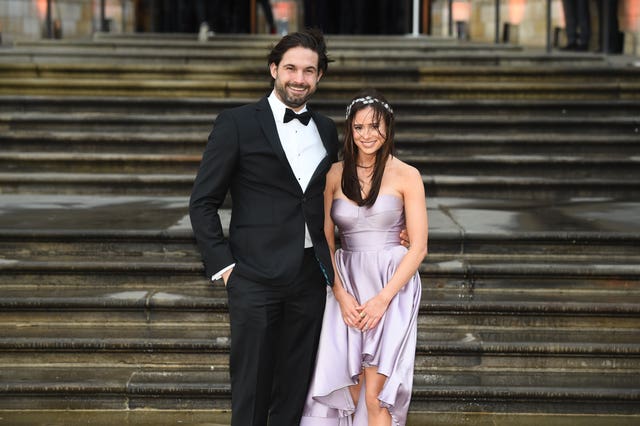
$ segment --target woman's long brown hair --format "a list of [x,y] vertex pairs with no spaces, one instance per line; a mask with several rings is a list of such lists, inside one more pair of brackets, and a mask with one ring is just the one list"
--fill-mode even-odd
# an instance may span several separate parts
[[[394,153],[394,118],[392,110],[385,98],[374,89],[369,89],[360,93],[352,99],[347,110],[344,132],[343,157],[343,170],[341,184],[342,191],[347,198],[355,202],[360,206],[373,206],[378,196],[387,159]],[[386,135],[382,135],[384,139],[383,146],[377,151],[373,171],[371,188],[366,197],[362,197],[362,188],[357,176],[357,160],[358,150],[353,137],[353,120],[357,112],[370,106],[373,110],[373,122],[384,122],[386,126]]]

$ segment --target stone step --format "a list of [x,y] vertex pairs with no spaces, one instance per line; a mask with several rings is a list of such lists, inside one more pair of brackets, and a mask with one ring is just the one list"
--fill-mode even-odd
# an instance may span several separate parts
[[[517,334],[528,328],[530,332],[543,328],[568,330],[575,328],[597,330],[604,326],[612,326],[614,317],[619,331],[634,331],[640,323],[640,294],[637,289],[638,278],[618,277],[607,280],[584,273],[578,277],[539,278],[543,288],[536,288],[538,278],[534,276],[523,278],[508,276],[490,279],[478,274],[463,281],[456,276],[434,279],[423,275],[424,293],[421,304],[421,316],[431,318],[420,321],[426,332],[435,332],[434,327],[447,330],[442,336],[457,330],[454,334],[460,338],[475,330],[493,332],[499,328],[506,333],[508,329],[519,329],[512,338],[517,340]],[[111,286],[96,272],[95,279],[86,275],[83,285],[42,274],[28,283],[9,283],[0,292],[2,313],[0,320],[17,333],[28,333],[37,328],[22,328],[25,321],[34,326],[40,322],[44,328],[39,333],[46,335],[46,329],[57,322],[82,328],[86,324],[103,325],[100,314],[97,318],[90,317],[92,312],[109,312],[109,327],[118,323],[129,329],[142,321],[148,326],[158,324],[160,332],[168,325],[196,321],[208,330],[214,322],[226,323],[228,307],[225,290],[221,284],[212,285],[201,279],[180,287],[172,283],[160,282],[154,287],[153,283],[138,281],[128,289],[121,283]],[[544,314],[550,318],[543,317],[532,322],[531,315]],[[36,285],[47,294],[35,294]],[[579,314],[580,319],[562,318]],[[7,330],[7,337],[13,335]]]
[[[127,264],[137,264],[136,268],[157,269],[163,263],[168,267],[187,274],[198,270],[193,264],[199,262],[199,256],[191,230],[155,230],[129,229],[104,231],[87,229],[69,230],[13,230],[4,228],[0,231],[1,253],[7,261],[1,268],[16,267],[14,262],[21,261],[27,270],[56,265],[61,269],[75,261],[85,260],[87,270],[117,269],[120,264],[126,274]],[[531,262],[530,266],[523,262],[521,274],[533,273],[539,264],[554,259],[568,268],[560,273],[567,273],[573,264],[588,269],[588,265],[579,265],[583,261],[591,262],[597,258],[625,261],[640,256],[638,245],[640,235],[631,228],[628,234],[606,231],[584,232],[579,231],[501,232],[492,233],[455,231],[451,230],[444,232],[432,229],[430,237],[430,253],[436,257],[433,261],[428,257],[426,262],[448,273],[457,269],[465,270],[469,268],[465,261],[477,262],[477,267],[482,269],[484,260],[487,270],[503,268],[509,259]],[[28,224],[34,217],[27,213],[22,217],[18,217],[13,220]],[[438,218],[438,211],[429,213],[436,225]],[[565,216],[565,221],[580,220],[574,216]],[[69,212],[69,222],[80,217]],[[149,221],[157,220],[150,213]],[[56,208],[48,211],[54,216]],[[111,210],[112,214],[118,214],[119,210]],[[614,223],[618,218],[614,216],[610,219]],[[96,216],[95,223],[99,223],[100,217]],[[79,225],[90,227],[88,222]],[[603,273],[610,273],[609,269],[604,269]],[[223,221],[228,221],[223,212]],[[157,209],[156,216],[163,210]]]
[[[170,43],[150,45],[145,44],[105,43],[94,42],[82,45],[64,41],[43,41],[31,46],[14,46],[0,51],[1,62],[16,63],[86,63],[106,64],[110,63],[129,64],[171,64],[178,65],[241,64],[247,66],[266,66],[266,57],[273,43],[266,43],[259,45],[245,45],[241,43],[233,45],[221,45],[202,43],[174,44]],[[449,43],[442,45],[434,44],[427,47],[414,47],[408,44],[403,48],[370,47],[365,49],[358,42],[333,46],[328,42],[328,54],[333,61],[332,66],[385,66],[392,60],[395,66],[474,65],[512,65],[548,67],[558,65],[589,65],[606,63],[606,56],[589,53],[564,53],[551,54],[538,50],[526,50],[508,45]]]
[[[445,261],[458,261],[447,265],[455,269],[471,256],[502,256],[546,263],[551,258],[579,261],[583,257],[598,259],[628,259],[640,255],[640,230],[636,221],[640,208],[640,203],[631,199],[568,199],[557,201],[534,201],[506,199],[454,198],[428,197],[427,202],[430,226],[429,263],[434,255],[446,257]],[[73,255],[90,261],[98,255],[103,262],[108,254],[110,260],[145,261],[160,263],[170,259],[186,262],[199,262],[188,217],[188,194],[180,197],[165,197],[155,194],[150,196],[8,195],[0,195],[0,238],[3,257],[8,260],[69,260]],[[229,225],[230,211],[222,208],[220,215],[224,230]],[[12,262],[3,262],[5,267]]]
[[[0,95],[96,96],[139,96],[164,98],[189,97],[234,98],[260,98],[270,91],[269,81],[257,82],[248,81],[146,80],[136,80],[92,79],[63,80],[44,78],[0,78]],[[637,80],[626,82],[502,82],[424,83],[385,82],[376,86],[392,101],[399,98],[410,99],[499,99],[610,100],[640,100],[640,84]],[[362,82],[344,82],[328,81],[322,83],[321,87],[315,98],[348,100],[362,89]]]
[[148,405],[152,401],[158,401],[161,405],[164,398],[179,398],[182,402],[172,406],[184,408],[229,408],[229,388],[226,371],[220,372],[213,370],[177,371],[151,370],[136,366],[108,368],[74,366],[70,368],[17,369],[10,371],[0,369],[0,408],[5,409],[14,409],[43,408],[52,408],[77,409],[84,408],[108,408],[123,409],[152,408],[154,404]]
[[486,197],[490,199],[510,197],[519,200],[531,200],[546,201],[564,199],[573,197],[586,198],[611,197],[615,199],[625,198],[630,199],[637,199],[640,195],[640,190],[635,183],[613,179],[581,178],[580,179],[523,177],[485,176],[479,177],[434,175],[436,176],[422,176],[425,183],[425,190],[429,196],[444,197],[467,197],[472,196]]
[[[520,200],[534,200],[545,201],[577,197],[603,197],[640,199],[640,189],[636,182],[625,180],[589,178],[554,178],[491,176],[474,177],[470,176],[440,175],[424,175],[423,180],[427,194],[436,197],[467,197],[472,196],[492,198],[501,198],[510,197]],[[0,173],[0,194],[25,194],[129,195],[187,196],[192,190],[194,174],[149,174],[69,173]]]
[[[105,51],[157,50],[162,47],[170,50],[197,51],[235,51],[240,50],[268,52],[270,48],[280,40],[280,36],[271,36],[236,34],[218,34],[204,42],[193,38],[183,39],[171,37],[140,39],[140,33],[130,37],[81,39],[77,38],[69,38],[53,40],[41,39],[24,39],[16,40],[8,47],[18,50],[24,50],[32,48],[57,48],[63,50],[87,50],[92,48]],[[346,37],[332,34],[325,34],[325,40],[334,52],[354,51],[358,49],[366,50],[372,53],[380,53],[391,49],[400,52],[426,52],[442,50],[448,51],[501,52],[522,52],[523,48],[513,44],[498,44],[467,41],[462,43],[454,38],[433,36],[423,37],[389,36],[379,37],[367,35],[363,36],[350,35]],[[592,55],[601,60],[603,55]],[[589,56],[583,53],[575,56]]]
[[[129,310],[139,311],[144,307],[111,306],[99,303],[89,304],[69,304],[63,307],[43,304],[42,309],[50,312],[49,321],[43,314],[29,322],[29,311],[38,311],[37,306],[14,313],[15,323],[3,318],[4,333],[0,340],[0,349],[5,350],[64,351],[73,346],[79,351],[103,350],[107,352],[149,350],[175,352],[197,352],[206,349],[208,353],[229,352],[229,328],[227,316],[218,314],[216,309],[203,303],[198,307],[174,306],[149,306],[148,311],[163,311],[164,315],[148,312],[149,318],[126,316],[120,317],[120,313]],[[490,325],[481,326],[469,324],[468,316],[453,312],[445,314],[429,311],[427,306],[421,311],[418,329],[418,354],[423,355],[451,351],[465,353],[510,353],[527,351],[533,354],[569,353],[598,356],[617,354],[631,357],[640,355],[640,342],[637,335],[637,328],[640,323],[640,309],[631,307],[639,300],[636,294],[626,305],[605,316],[602,311],[606,303],[592,302],[596,310],[566,327],[558,326],[560,322],[545,324],[541,321],[533,328],[525,321],[519,322],[519,312],[503,310],[493,312],[504,317]],[[107,309],[114,311],[112,320],[105,324],[99,317],[92,321],[77,319],[74,311],[100,311]],[[432,317],[459,318],[455,325],[433,324]],[[194,315],[194,320],[188,322],[188,317],[179,315],[184,310],[208,313],[205,321],[201,315]],[[576,314],[569,309],[560,314],[551,310],[549,315],[568,316]],[[175,319],[165,311],[176,310]],[[620,301],[610,298],[609,306]],[[623,319],[615,322],[616,316]],[[22,322],[18,323],[21,314]]]
[[[471,115],[524,117],[582,117],[586,123],[592,118],[613,117],[638,117],[640,113],[640,101],[628,100],[497,100],[485,99],[481,100],[407,99],[394,99],[393,106],[397,119],[410,115],[432,116],[430,115],[467,117]],[[147,115],[179,116],[189,115],[215,117],[221,110],[256,101],[256,98],[161,98],[98,96],[36,96],[0,95],[0,112],[16,115],[20,113],[84,113],[113,113]],[[314,99],[310,103],[313,109],[343,120],[347,99]]]
[[[0,377],[6,378],[0,386],[0,405],[3,409],[36,408],[53,408],[80,409],[90,406],[94,408],[172,408],[179,400],[183,408],[200,409],[212,409],[229,408],[229,388],[226,371],[200,370],[170,372],[133,366],[117,368],[53,368],[0,370]],[[558,412],[573,412],[577,405],[589,407],[587,412],[594,413],[615,411],[621,414],[637,414],[640,392],[635,387],[635,378],[626,371],[606,374],[552,371],[547,373],[519,371],[492,373],[469,370],[454,373],[422,374],[417,370],[411,409],[424,409],[428,407],[435,411],[444,411],[446,406],[459,405],[490,406],[494,404],[523,403],[538,404],[538,408]]]
[[[497,326],[493,329],[461,331],[444,328],[431,328],[419,329],[416,351],[416,364],[415,378],[419,377],[421,368],[437,375],[443,371],[453,375],[472,366],[478,372],[501,372],[523,368],[541,372],[558,369],[562,362],[561,358],[569,357],[575,364],[578,357],[584,358],[585,362],[569,369],[594,373],[615,369],[610,359],[623,357],[627,361],[614,365],[616,369],[640,370],[640,344],[635,331],[601,327],[594,329],[539,329],[532,331],[515,327],[506,329]],[[75,328],[62,324],[41,325],[37,324],[19,327],[7,327],[6,337],[0,337],[0,359],[16,366],[36,364],[40,353],[47,353],[47,365],[78,363],[71,352],[80,356],[85,354],[104,365],[121,365],[129,357],[160,368],[166,363],[165,370],[187,370],[197,367],[227,364],[229,348],[229,325],[203,324],[203,330],[185,322],[161,324],[155,327],[130,323],[121,326],[117,321],[104,328],[92,323],[78,324]],[[493,359],[499,356],[510,358],[488,366],[478,362],[474,365],[467,365],[472,356]],[[534,357],[525,367],[509,363],[517,356]],[[21,353],[23,360],[10,360]],[[446,361],[432,362],[439,357],[445,357]],[[143,353],[152,353],[156,356],[143,357]],[[602,339],[602,334],[609,334],[608,338]],[[92,357],[97,352],[101,357]]]
[[[412,165],[425,174],[465,176],[479,177],[484,176],[496,177],[500,176],[517,178],[529,177],[551,179],[585,179],[585,185],[596,177],[605,180],[623,180],[628,179],[640,181],[640,158],[630,158],[623,155],[619,156],[611,155],[601,157],[572,155],[517,155],[505,153],[501,155],[475,155],[464,158],[448,156],[407,155],[398,156],[400,159]],[[49,170],[44,163],[40,163],[35,169]],[[13,165],[21,164],[17,159],[12,161]],[[67,165],[67,171],[72,168]],[[95,170],[101,170],[96,166]]]
[[[545,133],[511,134],[507,132],[487,134],[463,134],[429,133],[396,131],[395,142],[396,154],[401,158],[427,152],[432,155],[444,155],[454,153],[458,156],[487,155],[499,155],[509,153],[517,153],[521,155],[573,155],[577,153],[598,158],[606,158],[611,155],[621,155],[628,159],[640,154],[639,138],[634,134],[591,134]],[[152,152],[170,155],[202,155],[208,135],[206,131],[176,133],[140,132],[122,132],[70,131],[19,130],[3,132],[0,136],[1,153],[74,153],[87,152],[97,154],[117,153],[146,154]]]
[[[640,122],[638,117],[630,116],[572,117],[553,116],[555,117],[494,115],[409,115],[398,117],[396,123],[399,133],[420,134],[428,141],[431,135],[473,135],[485,137],[489,135],[508,135],[527,134],[530,136],[569,134],[584,133],[588,135],[610,135],[634,137],[640,141]],[[217,116],[213,114],[191,115],[173,115],[117,113],[0,113],[0,126],[8,131],[19,132],[45,131],[52,132],[94,132],[104,134],[106,128],[113,136],[127,132],[134,134],[147,133],[200,134],[206,140]],[[331,116],[341,131],[344,124],[344,116]]]
[[[121,407],[109,409],[89,409],[83,410],[79,409],[69,410],[41,409],[37,408],[20,410],[0,409],[0,416],[7,425],[16,426],[50,425],[55,426],[85,426],[89,424],[96,426],[134,426],[164,426],[180,424],[186,424],[196,426],[228,426],[230,422],[230,410],[192,410],[175,408],[159,410],[132,410]],[[549,415],[542,418],[548,419],[550,425],[555,426],[558,417],[566,418],[566,415]],[[406,423],[410,426],[418,426],[422,420],[416,419],[416,423]],[[448,415],[444,414],[440,416],[449,419]],[[627,426],[627,423],[620,423],[621,426]],[[527,413],[523,418],[530,418]],[[615,418],[620,419],[620,415]],[[632,419],[632,415],[627,421]]]
[[628,373],[607,375],[597,374],[579,375],[572,371],[560,371],[544,374],[528,374],[522,371],[498,372],[494,374],[480,374],[473,371],[453,373],[452,375],[427,375],[424,380],[414,380],[414,393],[411,409],[417,411],[451,411],[455,412],[468,411],[508,412],[531,411],[553,413],[574,413],[593,414],[603,413],[638,414],[638,389],[632,385]]
[[[625,253],[609,254],[599,259],[596,254],[549,254],[534,256],[515,252],[516,248],[511,248],[512,253],[504,255],[488,253],[481,257],[461,253],[457,259],[444,255],[433,254],[419,267],[426,291],[437,291],[438,298],[449,299],[498,297],[502,293],[508,299],[514,297],[547,297],[560,291],[569,294],[631,294],[638,280],[638,253],[627,248]],[[199,259],[190,261],[184,259],[176,260],[179,254],[161,256],[151,253],[137,254],[124,252],[114,253],[113,247],[101,257],[94,253],[91,257],[83,253],[70,253],[58,245],[42,243],[32,248],[25,246],[18,247],[13,253],[4,254],[0,270],[3,277],[4,289],[1,293],[13,301],[17,298],[4,292],[32,291],[36,286],[58,295],[58,291],[98,292],[102,298],[114,293],[142,297],[150,297],[148,285],[154,285],[157,291],[174,292],[177,283],[187,291],[206,288],[208,297],[219,287],[208,288]],[[2,246],[3,251],[15,247],[5,242]],[[77,244],[78,249],[87,245]],[[215,297],[225,297],[223,293]]]
[[[239,46],[250,49],[268,49],[280,40],[280,36],[253,34],[217,34],[204,42],[199,41],[196,37],[183,37],[178,34],[173,34],[167,37],[160,34],[149,35],[144,33],[125,34],[115,37],[115,33],[106,37],[100,36],[89,39],[30,40],[26,39],[15,41],[13,46],[22,48],[29,47],[63,47],[72,48],[79,47],[112,50],[120,48],[125,48],[155,49],[168,47],[189,50],[213,50],[218,49],[237,50]],[[474,42],[469,41],[462,43],[451,37],[440,37],[434,36],[422,37],[358,35],[345,36],[333,34],[326,34],[325,39],[332,48],[340,50],[350,50],[365,47],[369,50],[385,50],[390,49],[404,51],[441,49],[452,50],[476,50],[509,51],[515,52],[523,50],[520,46],[509,44],[494,44]]]
[[[345,65],[330,66],[330,81],[355,81],[372,84],[383,84],[390,81],[439,83],[450,82],[462,83],[471,81],[480,82],[539,82],[543,81],[564,82],[630,82],[638,78],[640,71],[632,67],[612,67],[605,63],[586,66],[575,66],[565,64],[544,68],[529,66],[471,66],[467,67],[441,66],[424,67],[407,65],[394,67],[393,73],[389,73],[388,66],[369,66],[365,68]],[[80,79],[150,80],[167,81],[180,80],[203,81],[265,81],[265,66],[236,65],[231,64],[189,65],[172,65],[147,63],[133,64],[98,63],[4,63],[0,65],[0,77],[5,78],[46,79],[73,80]]]
[[[595,157],[591,155],[517,155],[505,153],[501,155],[476,155],[462,158],[456,156],[399,155],[400,159],[412,165],[422,172],[438,176],[450,175],[479,177],[484,176],[497,177],[561,179],[593,179],[596,175],[598,180],[632,180],[637,182],[640,178],[640,157],[632,158],[621,154]],[[82,173],[155,174],[196,174],[201,160],[200,155],[101,153],[103,154],[49,152],[45,153],[22,152],[16,153],[4,153],[0,151],[0,174],[16,172],[21,173]]]
[[[512,254],[500,256],[488,254],[482,258],[461,254],[465,260],[447,260],[447,256],[431,255],[420,269],[427,300],[435,302],[438,309],[462,309],[456,302],[474,301],[472,308],[482,310],[481,306],[518,305],[520,310],[535,309],[536,302],[560,306],[560,312],[568,309],[565,302],[558,302],[555,298],[560,293],[581,302],[571,309],[584,309],[583,302],[590,297],[597,298],[603,296],[617,298],[634,297],[638,279],[638,253],[611,256],[607,259],[599,259],[595,256],[575,255],[548,255],[532,260],[531,256]],[[178,295],[179,307],[183,303],[190,307],[198,297],[218,307],[222,302],[210,298],[224,299],[226,295],[220,284],[212,285],[204,278],[200,261],[150,260],[145,261],[119,258],[111,253],[107,254],[111,260],[89,260],[76,254],[69,260],[64,260],[68,255],[60,254],[46,258],[35,256],[39,260],[20,260],[18,256],[26,256],[26,250],[18,255],[4,255],[0,271],[3,279],[2,304],[8,310],[12,306],[26,309],[32,306],[40,309],[50,303],[60,306],[90,305],[97,303],[119,305],[126,303],[149,303],[152,297],[155,305],[161,299],[170,307],[173,295]],[[517,304],[524,300],[533,300],[533,308],[526,308]],[[37,299],[28,295],[38,289],[47,293]]]
[[31,153],[0,153],[0,173],[10,173],[16,171],[23,173],[37,172],[52,173],[60,172],[81,174],[86,172],[97,173],[170,174],[180,174],[191,173],[195,177],[200,161],[200,155],[130,154],[109,153],[99,154],[77,153]]
[[[401,157],[421,154],[427,152],[433,155],[450,154],[454,152],[460,156],[487,155],[503,155],[507,153],[517,153],[521,155],[573,155],[577,153],[604,158],[614,153],[630,158],[635,157],[640,149],[636,133],[625,132],[625,134],[606,134],[569,132],[543,133],[544,129],[542,131],[521,133],[500,132],[480,134],[463,134],[429,133],[431,134],[397,132],[395,143],[397,155]],[[10,150],[13,145],[7,141],[3,146]],[[56,144],[50,140],[50,147],[55,148]],[[95,146],[94,152],[99,152],[99,147]]]
[[[1,62],[50,64],[71,63],[85,63],[106,64],[117,63],[129,65],[142,64],[171,65],[178,66],[187,64],[191,65],[204,66],[229,63],[247,67],[265,67],[268,49],[234,51],[234,50],[187,52],[181,49],[167,50],[147,50],[131,49],[125,52],[103,52],[90,48],[83,50],[71,50],[47,47],[40,48],[0,50],[0,58]],[[394,61],[394,66],[407,67],[481,66],[521,66],[525,67],[582,66],[602,65],[604,57],[591,54],[559,55],[549,55],[542,53],[480,52],[461,50],[447,50],[437,49],[431,52],[416,51],[412,52],[399,52],[392,54],[388,51],[379,51],[368,54],[360,50],[354,50],[334,53],[332,66],[366,67],[370,66],[381,67],[388,66],[388,61]]]
[[[458,268],[443,268],[439,265],[423,264],[420,270],[424,295],[425,308],[439,311],[456,304],[456,310],[482,312],[486,305],[522,313],[536,309],[536,304],[544,303],[545,308],[559,312],[584,310],[586,305],[602,305],[593,313],[616,313],[635,312],[631,304],[639,297],[637,266],[631,263],[599,263],[587,266],[588,259],[570,264],[550,261],[546,265],[541,263],[531,264],[513,259],[498,265],[486,265],[482,262],[471,261]],[[0,304],[5,310],[25,310],[68,309],[76,307],[108,307],[128,309],[151,308],[169,309],[226,310],[226,292],[222,283],[210,283],[195,264],[136,262],[88,262],[79,260],[74,262],[54,262],[48,267],[45,262],[15,262],[2,268],[2,274],[7,277],[0,293],[3,299]],[[22,281],[12,280],[12,274],[27,274]],[[41,295],[33,294],[37,288],[47,292]],[[625,305],[616,309],[615,304]]]
[[[226,410],[197,410],[161,409],[130,410],[126,409],[96,410],[52,410],[40,409],[18,410],[0,410],[0,414],[5,421],[13,426],[32,426],[36,424],[46,424],[70,426],[83,426],[89,424],[97,426],[109,426],[116,425],[131,426],[154,425],[159,426],[181,424],[204,426],[228,426],[230,422],[230,413]],[[501,412],[423,411],[414,410],[408,414],[407,426],[436,426],[469,425],[478,426],[501,425],[537,426],[541,424],[548,426],[565,426],[569,424],[576,426],[636,426],[640,416],[629,414],[599,413],[595,415],[587,415],[571,413],[551,413],[537,412],[531,409],[509,413]]]
[[[527,344],[533,351],[525,354],[525,345],[504,340],[498,343],[496,339],[490,339],[486,342],[476,342],[484,330],[487,334],[496,332],[470,327],[471,332],[461,333],[456,329],[451,330],[462,338],[456,341],[419,344],[416,359],[416,370],[453,372],[472,368],[478,371],[492,372],[536,369],[540,371],[565,370],[591,372],[599,371],[603,374],[617,370],[638,372],[640,359],[637,355],[637,340],[631,340],[627,343],[612,343],[610,349],[605,348],[602,341],[591,346],[589,342],[562,343],[554,345],[552,341],[544,344],[534,342]],[[33,339],[15,339],[18,347],[0,350],[0,361],[5,368],[15,367],[22,368],[26,367],[39,368],[49,366],[66,367],[70,365],[101,366],[127,366],[138,365],[170,371],[226,366],[228,362],[228,350],[224,350],[220,344],[217,350],[191,348],[183,341],[173,350],[166,345],[159,349],[152,344],[146,346],[131,344],[145,339],[139,336],[128,341],[105,340],[106,345],[93,350],[88,347],[97,347],[96,343],[89,344],[86,350],[82,349],[82,339],[77,339],[76,352],[63,349],[70,346],[69,339],[57,347],[51,338],[40,340]],[[195,323],[185,320],[180,323],[167,323],[167,327],[190,327]],[[615,330],[619,318],[615,318],[616,324],[609,320],[610,328],[600,327],[605,331]],[[138,325],[132,320],[130,324],[144,330],[147,325]],[[34,327],[40,327],[40,318],[36,317]],[[199,324],[209,324],[202,321],[207,319],[197,317]],[[572,336],[578,334],[575,328],[568,333]],[[96,312],[95,320],[101,318],[100,313]],[[77,313],[72,320],[80,321]],[[545,328],[539,328],[538,333],[544,333]],[[63,329],[54,325],[53,331]],[[113,328],[121,330],[117,322]],[[87,322],[86,327],[92,327],[92,322]],[[490,330],[501,330],[496,325]]]

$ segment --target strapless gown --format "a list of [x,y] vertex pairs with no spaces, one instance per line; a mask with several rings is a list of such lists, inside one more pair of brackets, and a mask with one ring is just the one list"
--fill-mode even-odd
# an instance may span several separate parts
[[[380,322],[374,329],[363,332],[348,326],[344,323],[339,305],[329,287],[327,293],[327,299],[315,369],[304,410],[301,426],[367,426],[367,415],[364,394],[360,395],[360,403],[355,407],[348,386],[356,384],[363,367],[377,366],[378,372],[388,377],[378,397],[381,405],[388,408],[392,416],[394,426],[405,425],[411,396],[417,332],[417,321],[421,292],[420,276],[417,272],[394,297]],[[381,194],[372,207],[360,207],[346,199],[337,199],[332,202],[331,216],[338,228],[341,244],[335,255],[337,271],[346,290],[362,303],[375,296],[391,278],[407,250],[400,242],[399,233],[406,226],[402,200],[396,196]]]

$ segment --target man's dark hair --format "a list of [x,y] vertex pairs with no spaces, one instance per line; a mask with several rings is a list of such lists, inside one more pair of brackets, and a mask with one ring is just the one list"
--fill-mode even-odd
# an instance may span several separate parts
[[314,51],[318,54],[318,71],[324,74],[328,67],[328,63],[331,62],[326,53],[326,46],[322,32],[316,29],[304,29],[306,30],[285,35],[272,49],[268,56],[268,66],[272,63],[279,64],[284,54],[290,49],[296,47],[301,47],[310,49]]

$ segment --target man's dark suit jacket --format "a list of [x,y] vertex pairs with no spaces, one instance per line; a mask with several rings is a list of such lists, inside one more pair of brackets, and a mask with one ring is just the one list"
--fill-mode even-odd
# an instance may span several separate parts
[[[255,281],[273,285],[285,285],[291,282],[299,271],[304,255],[304,226],[306,221],[314,246],[316,256],[322,267],[328,284],[332,284],[334,275],[329,251],[323,229],[323,195],[326,173],[333,162],[337,161],[338,139],[335,123],[330,118],[311,112],[328,155],[320,163],[304,193],[292,171],[280,142],[272,112],[266,97],[255,103],[224,111],[217,117],[201,162],[190,200],[190,216],[195,236],[204,261],[206,275],[210,277],[232,263],[236,264],[233,273]],[[229,188],[232,201],[232,213],[228,241],[224,238],[218,211]]]

